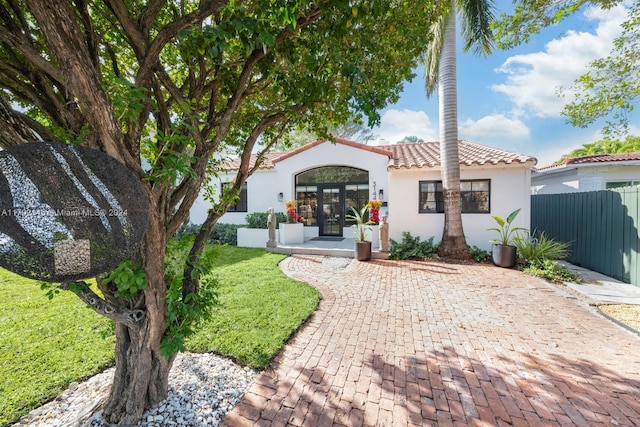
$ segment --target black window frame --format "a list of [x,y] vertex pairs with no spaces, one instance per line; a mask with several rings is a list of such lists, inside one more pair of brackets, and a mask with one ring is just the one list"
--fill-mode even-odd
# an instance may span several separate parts
[[[248,202],[247,187],[249,183],[245,182],[239,194],[239,198],[232,204],[228,205],[226,212],[248,212]],[[232,185],[231,181],[226,183],[222,183],[221,188],[221,194],[224,195],[225,189]]]
[[[461,213],[468,214],[491,214],[491,179],[467,179],[459,181],[461,182],[461,188],[463,183],[471,183],[471,191],[461,191]],[[442,189],[442,180],[419,180],[418,193],[419,203],[418,210],[420,214],[440,214],[444,213],[444,197]],[[465,209],[464,197],[468,194],[472,194],[475,192],[484,192],[487,192],[487,210],[475,209],[473,210]],[[423,184],[433,186],[434,190],[433,194],[434,196],[432,200],[424,200],[423,193],[428,193],[423,191]],[[473,191],[473,183],[479,183],[481,182],[487,184],[488,190]],[[435,209],[429,209],[425,206],[428,201],[433,206],[435,203]]]

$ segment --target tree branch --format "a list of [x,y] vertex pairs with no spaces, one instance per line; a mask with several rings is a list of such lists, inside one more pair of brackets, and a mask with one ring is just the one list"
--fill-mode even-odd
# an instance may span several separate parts
[[79,298],[99,314],[106,317],[135,329],[140,328],[142,320],[145,318],[145,312],[142,310],[132,310],[119,307],[106,301],[92,291],[87,283],[83,281],[61,284],[61,288],[70,290],[76,294]]

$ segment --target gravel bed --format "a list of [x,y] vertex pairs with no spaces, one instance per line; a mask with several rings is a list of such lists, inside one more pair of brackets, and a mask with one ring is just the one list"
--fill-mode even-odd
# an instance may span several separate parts
[[[228,412],[241,400],[244,394],[254,382],[258,372],[248,367],[242,367],[223,357],[211,354],[184,353],[177,356],[169,377],[169,396],[156,407],[146,411],[142,419],[136,426],[153,427],[159,426],[192,427],[217,426]],[[65,426],[90,427],[104,427],[109,425],[102,419],[102,410],[96,411],[107,397],[115,368],[111,368],[79,384],[74,383],[54,400],[35,410],[14,426],[60,427]]]

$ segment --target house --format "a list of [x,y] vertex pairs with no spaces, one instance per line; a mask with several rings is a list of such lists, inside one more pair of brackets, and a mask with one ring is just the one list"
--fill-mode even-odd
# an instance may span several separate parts
[[533,194],[549,194],[582,192],[603,190],[620,187],[640,185],[640,152],[632,153],[592,155],[566,159],[563,163],[535,169],[532,173],[531,182],[531,190]]
[[[441,177],[440,148],[438,142],[411,143],[371,146],[338,138],[333,142],[324,140],[313,142],[289,152],[268,154],[262,165],[248,180],[239,200],[219,221],[225,223],[243,224],[247,213],[260,211],[265,212],[272,206],[276,212],[284,212],[287,200],[297,200],[298,214],[304,217],[304,235],[307,240],[317,236],[352,237],[351,223],[346,217],[352,207],[358,209],[372,199],[384,201],[380,212],[388,215],[389,237],[400,242],[405,231],[425,239],[433,236],[436,243],[441,239],[444,222],[444,209]],[[522,208],[515,225],[528,228],[530,215],[530,170],[537,163],[535,158],[459,140],[459,154],[461,169],[461,198],[463,226],[469,244],[486,250],[490,249],[490,240],[496,237],[487,229],[496,225],[491,215],[505,217],[515,209]],[[235,161],[226,166],[230,173],[219,175],[219,190],[223,191],[225,182],[232,181],[239,162]],[[207,206],[200,201],[192,208],[191,221],[196,224],[204,220]]]

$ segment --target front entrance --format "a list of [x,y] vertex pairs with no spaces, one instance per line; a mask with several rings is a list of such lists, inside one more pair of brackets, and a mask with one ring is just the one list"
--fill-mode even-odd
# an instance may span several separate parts
[[346,218],[347,214],[351,213],[351,208],[361,209],[369,201],[368,171],[345,166],[325,166],[304,171],[296,176],[296,196],[299,213],[303,218],[305,226],[317,226],[319,236],[343,237],[343,229],[352,225],[353,221]]
[[335,186],[327,187],[321,186],[319,205],[323,209],[318,213],[319,229],[319,236],[342,236],[342,229],[344,225],[343,203],[343,186]]

